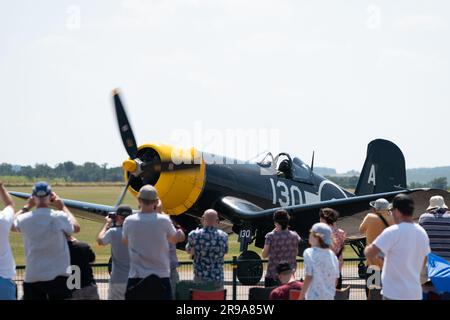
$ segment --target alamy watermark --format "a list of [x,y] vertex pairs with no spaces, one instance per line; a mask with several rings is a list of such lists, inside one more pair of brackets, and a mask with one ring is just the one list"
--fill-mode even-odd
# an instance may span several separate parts
[[67,7],[66,12],[65,26],[68,30],[72,31],[75,30],[79,30],[81,27],[81,7],[77,5],[71,5]]
[[367,16],[366,23],[365,23],[367,28],[373,30],[377,30],[381,28],[381,7],[378,5],[372,4],[367,7]]
[[368,276],[366,284],[368,289],[375,288],[381,288],[381,270],[378,266],[374,265],[368,267],[366,273],[370,276]]
[[250,128],[244,129],[240,128],[234,129],[221,129],[223,130],[209,128],[205,129],[200,121],[194,123],[192,130],[182,129],[174,130],[171,135],[171,141],[174,145],[195,146],[199,150],[207,150],[210,152],[201,152],[194,158],[192,158],[191,149],[188,148],[174,147],[172,152],[171,159],[175,165],[184,164],[201,164],[203,160],[207,164],[244,164],[254,160],[255,156],[263,150],[270,150],[273,152],[279,151],[280,134],[279,129],[269,129],[265,128],[255,129]]
[[71,290],[80,290],[81,288],[81,269],[76,265],[72,265],[68,267],[66,271],[69,276],[66,283],[68,289]]

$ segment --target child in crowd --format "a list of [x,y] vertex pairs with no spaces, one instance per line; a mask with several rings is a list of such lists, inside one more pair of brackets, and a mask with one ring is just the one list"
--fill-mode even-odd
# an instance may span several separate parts
[[333,245],[332,230],[326,223],[316,223],[312,228],[310,233],[309,240],[311,247],[305,250],[303,255],[304,259],[305,279],[300,297],[300,300],[334,300],[336,284],[339,277],[339,263],[335,254],[331,249]]

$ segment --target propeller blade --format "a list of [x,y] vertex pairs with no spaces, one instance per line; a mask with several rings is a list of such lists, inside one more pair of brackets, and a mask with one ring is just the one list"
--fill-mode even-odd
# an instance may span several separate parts
[[133,177],[131,174],[126,185],[118,199],[116,205],[115,204],[115,209],[117,209],[117,207],[121,205],[129,187],[131,183],[131,181]]
[[118,91],[114,89],[113,95],[115,110],[118,124],[121,136],[124,146],[128,154],[131,159],[135,159],[137,155],[137,144],[130,124],[124,107],[120,98]]

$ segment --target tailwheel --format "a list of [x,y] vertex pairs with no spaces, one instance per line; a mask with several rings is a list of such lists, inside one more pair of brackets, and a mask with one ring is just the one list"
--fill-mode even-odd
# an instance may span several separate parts
[[245,251],[238,257],[237,276],[238,280],[244,285],[255,285],[259,283],[262,277],[263,273],[263,263],[261,258],[256,252],[252,251]]
[[367,268],[364,262],[365,260],[364,250],[366,246],[366,238],[362,236],[354,236],[356,237],[351,237],[347,238],[345,244],[351,245],[350,246],[357,255],[360,260],[358,264],[358,275],[360,279],[365,279],[366,277],[366,270]]

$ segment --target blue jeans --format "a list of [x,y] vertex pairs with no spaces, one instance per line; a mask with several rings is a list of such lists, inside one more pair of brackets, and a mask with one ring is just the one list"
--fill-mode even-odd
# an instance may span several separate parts
[[0,300],[16,300],[16,286],[15,282],[10,279],[7,279],[0,277]]

